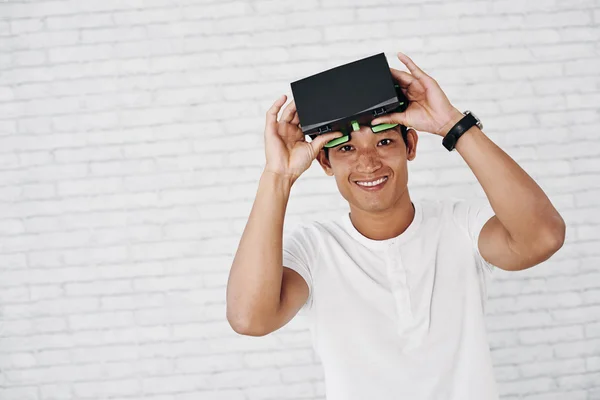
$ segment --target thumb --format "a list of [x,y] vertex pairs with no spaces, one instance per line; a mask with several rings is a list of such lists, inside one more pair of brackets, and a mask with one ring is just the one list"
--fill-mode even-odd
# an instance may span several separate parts
[[343,133],[340,131],[330,132],[325,134],[319,135],[313,140],[310,142],[311,148],[312,146],[314,156],[316,156],[321,149],[322,149],[325,144],[332,140],[343,136]]
[[399,124],[403,125],[408,126],[406,119],[406,112],[401,112],[399,113],[394,113],[375,118],[371,122],[371,126],[387,123],[394,124]]

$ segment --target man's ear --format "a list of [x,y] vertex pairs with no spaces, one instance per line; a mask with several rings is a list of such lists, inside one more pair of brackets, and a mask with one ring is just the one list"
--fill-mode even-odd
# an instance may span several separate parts
[[[321,149],[317,155],[316,159],[319,163],[325,172],[328,176],[334,176],[330,161],[326,157],[324,149]],[[329,151],[331,152],[331,148]]]
[[414,129],[410,128],[407,131],[407,160],[412,161],[416,156],[416,151],[418,139],[418,135],[416,131]]

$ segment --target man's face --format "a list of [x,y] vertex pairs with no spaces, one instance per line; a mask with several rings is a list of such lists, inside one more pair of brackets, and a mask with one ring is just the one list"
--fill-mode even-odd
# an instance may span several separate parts
[[[322,149],[318,156],[318,161],[328,175],[335,177],[338,188],[342,195],[351,205],[367,212],[379,212],[392,208],[406,191],[408,181],[407,160],[413,160],[416,154],[417,133],[409,129],[408,138],[408,149],[404,142],[399,127],[394,128],[378,133],[373,133],[369,126],[361,126],[359,131],[352,132],[350,141],[329,149],[329,162],[326,158]],[[384,177],[385,182],[376,186],[362,186],[357,182],[370,182]]]

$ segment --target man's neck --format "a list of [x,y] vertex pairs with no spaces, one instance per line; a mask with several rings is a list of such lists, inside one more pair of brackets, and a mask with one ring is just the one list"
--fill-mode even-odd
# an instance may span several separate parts
[[350,219],[355,228],[364,236],[373,240],[384,240],[394,238],[402,234],[410,225],[413,222],[416,212],[414,207],[407,193],[406,199],[399,202],[397,206],[390,210],[382,213],[371,213],[351,207]]

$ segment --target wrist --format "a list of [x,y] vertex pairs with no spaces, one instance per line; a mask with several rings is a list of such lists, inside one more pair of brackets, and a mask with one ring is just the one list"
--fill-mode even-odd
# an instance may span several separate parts
[[261,180],[269,181],[269,182],[273,183],[277,186],[289,191],[291,187],[297,178],[292,175],[270,170],[265,168],[261,176]]
[[448,115],[446,121],[442,126],[436,133],[437,134],[443,137],[445,137],[452,127],[461,120],[464,116],[464,114],[454,107]]

